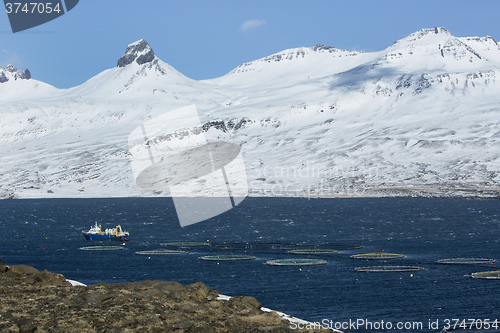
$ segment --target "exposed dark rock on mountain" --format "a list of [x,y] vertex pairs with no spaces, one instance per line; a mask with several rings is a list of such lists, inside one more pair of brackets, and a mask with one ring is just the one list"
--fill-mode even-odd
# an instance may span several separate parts
[[124,67],[136,61],[136,63],[140,65],[150,62],[154,60],[155,56],[154,52],[151,47],[146,40],[142,39],[134,43],[128,45],[126,49],[126,53],[118,60],[117,67]]
[[9,63],[3,70],[0,66],[0,83],[4,83],[10,80],[11,79],[15,80],[19,79],[23,79],[26,80],[31,79],[31,75],[29,70],[27,69],[23,71],[21,70],[17,70],[17,68]]

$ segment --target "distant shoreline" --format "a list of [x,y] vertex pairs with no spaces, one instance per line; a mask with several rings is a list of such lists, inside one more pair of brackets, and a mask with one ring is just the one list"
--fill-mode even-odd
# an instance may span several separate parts
[[[486,188],[482,189],[472,188],[441,189],[431,188],[417,188],[411,187],[399,186],[397,187],[378,187],[358,189],[353,189],[351,193],[340,193],[324,194],[320,192],[311,191],[311,193],[284,192],[277,195],[271,191],[266,191],[250,190],[248,198],[303,198],[307,199],[320,198],[448,198],[481,199],[500,199],[500,188]],[[12,192],[0,194],[0,200],[19,199],[44,199],[48,198],[59,199],[93,199],[116,198],[171,198],[170,195],[140,193],[136,195],[103,195],[99,193],[91,193],[90,191],[86,193],[70,194],[67,192],[62,195],[55,193],[40,192],[36,193],[28,193],[24,192],[18,193]],[[211,196],[201,196],[209,198]],[[186,197],[191,196],[187,194]]]

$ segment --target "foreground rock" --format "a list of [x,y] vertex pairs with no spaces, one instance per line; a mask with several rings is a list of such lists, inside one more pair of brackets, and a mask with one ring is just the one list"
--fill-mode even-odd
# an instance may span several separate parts
[[40,272],[31,266],[19,265],[8,267],[0,262],[0,332],[123,332],[293,332],[288,321],[284,321],[274,312],[269,313],[261,311],[261,303],[252,297],[234,297],[228,301],[216,300],[220,293],[199,282],[184,286],[177,282],[152,280],[108,285],[104,283],[87,286],[73,286],[60,274],[56,274],[46,271]]

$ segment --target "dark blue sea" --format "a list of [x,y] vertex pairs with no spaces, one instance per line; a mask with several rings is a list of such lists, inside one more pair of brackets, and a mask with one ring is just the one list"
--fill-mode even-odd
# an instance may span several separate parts
[[[444,265],[435,263],[437,259],[468,257],[496,259],[500,266],[500,200],[397,198],[309,199],[295,198],[247,198],[236,208],[212,219],[183,228],[179,226],[172,200],[168,198],[110,198],[106,199],[52,199],[0,201],[0,254],[3,262],[10,265],[25,264],[63,274],[67,278],[90,284],[101,282],[114,283],[151,279],[174,280],[186,284],[200,281],[227,295],[252,295],[266,307],[314,322],[345,323],[360,320],[373,323],[375,327],[360,326],[357,331],[376,332],[391,331],[380,326],[381,321],[392,323],[394,332],[399,321],[407,326],[399,332],[440,332],[447,320],[500,320],[500,280],[482,280],[463,277],[473,272],[495,270],[494,265]],[[96,221],[107,229],[119,224],[132,235],[121,251],[83,251],[78,248],[102,244],[83,239],[82,230],[88,230]],[[338,254],[310,255],[329,262],[325,266],[283,267],[264,265],[268,259],[298,258],[286,250],[295,247],[340,248]],[[354,267],[384,265],[383,261],[351,259],[352,254],[381,251],[404,254],[405,258],[388,260],[386,264],[419,266],[426,269],[414,272],[380,273],[355,272]],[[187,248],[190,254],[166,256],[133,255],[136,251],[166,248],[163,243],[175,241],[194,241],[207,242],[213,246]],[[246,254],[256,255],[256,260],[221,262],[199,260],[199,256],[224,253]],[[409,328],[412,322],[422,322],[422,327]],[[429,322],[439,324],[430,327]],[[354,331],[351,326],[346,331]]]

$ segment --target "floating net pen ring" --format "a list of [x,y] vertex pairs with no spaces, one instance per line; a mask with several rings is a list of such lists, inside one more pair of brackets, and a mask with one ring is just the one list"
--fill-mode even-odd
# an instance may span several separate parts
[[327,261],[318,259],[281,259],[277,260],[270,260],[266,262],[267,265],[280,266],[303,266],[322,265],[327,264]]
[[423,267],[415,266],[372,266],[368,267],[358,267],[354,268],[355,271],[360,272],[408,272],[424,270],[424,268]]
[[226,254],[221,254],[223,255],[214,255],[202,256],[198,258],[198,259],[210,261],[228,261],[247,260],[252,260],[257,258],[255,256],[247,255]]
[[121,246],[90,246],[88,247],[80,247],[79,250],[88,251],[102,251],[117,250],[121,250],[124,248]]

